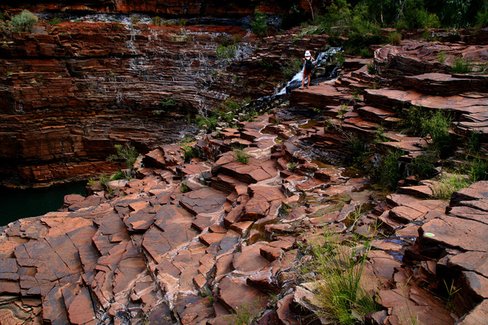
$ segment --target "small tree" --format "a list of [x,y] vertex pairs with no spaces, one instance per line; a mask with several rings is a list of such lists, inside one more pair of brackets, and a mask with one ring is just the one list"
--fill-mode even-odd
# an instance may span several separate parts
[[267,22],[267,18],[265,14],[260,12],[256,12],[254,17],[251,23],[252,32],[259,36],[265,36],[267,33],[268,27]]
[[116,154],[110,155],[108,159],[110,161],[117,161],[121,160],[125,161],[126,167],[127,168],[132,170],[135,162],[138,156],[138,153],[136,149],[132,146],[128,144],[123,145],[121,144],[116,144],[114,147],[116,151]]
[[31,32],[34,25],[37,23],[38,19],[36,15],[27,10],[23,10],[21,13],[12,17],[11,21],[14,31],[19,32]]

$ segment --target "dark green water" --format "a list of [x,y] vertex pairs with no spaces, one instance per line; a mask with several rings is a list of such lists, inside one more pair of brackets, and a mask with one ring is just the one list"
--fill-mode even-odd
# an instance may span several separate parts
[[55,211],[62,207],[65,194],[77,194],[86,195],[86,182],[77,182],[75,183],[64,184],[40,189],[14,190],[10,189],[0,188],[0,227],[21,218],[36,216],[44,214],[51,211]]

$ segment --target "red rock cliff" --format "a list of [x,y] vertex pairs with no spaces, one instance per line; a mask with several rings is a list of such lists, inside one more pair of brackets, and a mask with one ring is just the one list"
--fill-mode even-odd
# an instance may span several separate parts
[[[145,25],[130,26],[108,23],[64,23],[54,26],[37,26],[32,34],[14,34],[1,37],[0,56],[4,63],[0,67],[0,177],[5,183],[42,184],[70,179],[77,179],[113,169],[105,160],[116,142],[131,142],[141,151],[176,140],[187,127],[184,117],[188,112],[211,107],[229,95],[258,96],[272,93],[274,88],[284,80],[280,70],[280,62],[291,57],[299,57],[305,44],[318,48],[326,44],[326,38],[317,37],[293,43],[292,36],[275,36],[261,41],[245,35],[246,31],[239,27],[205,26],[167,26],[161,27]],[[216,49],[223,39],[233,37],[240,40],[238,53],[245,53],[233,62],[216,57]],[[159,103],[166,98],[173,98],[178,105],[166,109]],[[269,62],[275,63],[269,72]]]
[[69,11],[127,13],[138,12],[163,15],[180,16],[208,16],[217,17],[244,16],[252,14],[257,10],[272,14],[280,14],[288,12],[293,5],[298,5],[305,10],[308,8],[307,3],[303,1],[292,0],[244,1],[224,1],[220,0],[200,1],[186,1],[150,0],[146,1],[124,0],[119,1],[111,0],[79,1],[74,0],[58,2],[54,1],[45,1],[33,3],[30,1],[17,1],[7,0],[0,3],[0,9],[24,8],[28,8],[35,11]]

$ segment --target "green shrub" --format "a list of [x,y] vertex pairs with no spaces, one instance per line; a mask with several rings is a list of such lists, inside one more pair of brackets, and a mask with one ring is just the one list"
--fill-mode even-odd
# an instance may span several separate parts
[[218,120],[216,116],[211,116],[207,117],[200,115],[199,114],[196,118],[196,122],[197,126],[201,129],[204,129],[208,131],[212,131],[215,130],[218,124]]
[[218,59],[231,59],[235,57],[237,49],[237,45],[234,44],[230,45],[225,45],[219,44],[216,50],[216,54]]
[[439,182],[434,185],[433,190],[433,196],[438,199],[449,200],[454,192],[456,192],[463,188],[468,187],[470,184],[469,180],[463,175],[455,174],[449,175],[443,175],[439,181]]
[[171,98],[165,98],[160,101],[160,105],[162,109],[171,109],[176,107],[178,103],[177,102],[175,99]]
[[457,58],[456,58],[452,67],[451,66],[451,71],[454,73],[468,73],[472,71],[472,65],[469,61],[464,59],[464,58],[459,57]]
[[367,64],[367,70],[370,75],[375,75],[377,72],[376,67],[374,63],[375,62],[370,62],[372,63]]
[[235,160],[241,163],[246,164],[249,162],[249,155],[242,149],[234,149],[233,152]]
[[125,173],[120,170],[116,172],[110,176],[110,181],[114,180],[118,180],[125,179],[126,177]]
[[23,10],[21,13],[12,17],[11,22],[14,31],[19,32],[31,32],[33,27],[38,21],[38,19],[36,15],[27,10]]
[[345,163],[352,166],[360,167],[364,167],[365,160],[366,160],[369,154],[369,147],[367,142],[360,138],[354,135],[346,135],[346,139],[345,148],[347,152],[347,155]]
[[388,43],[394,45],[400,45],[402,38],[402,34],[398,32],[391,32],[393,33],[389,33],[387,39],[388,37]]
[[286,168],[290,171],[294,171],[298,166],[298,163],[294,162],[288,162],[286,166],[288,167]]
[[315,296],[321,307],[324,315],[334,320],[334,324],[338,324],[351,325],[365,322],[365,317],[379,309],[373,298],[361,285],[361,279],[370,245],[366,243],[361,248],[351,247],[341,243],[331,235],[326,237],[324,246],[312,246],[312,253],[313,261],[311,267],[317,275],[318,285]]
[[55,17],[51,19],[51,21],[50,19],[48,23],[51,25],[57,25],[61,23],[62,21],[63,20],[59,17]]
[[116,154],[110,155],[108,159],[110,161],[119,161],[121,160],[125,162],[126,168],[131,169],[133,169],[134,165],[135,162],[138,156],[138,153],[136,149],[132,146],[126,143],[125,145],[119,144],[114,145],[115,151],[116,149]]
[[442,157],[446,155],[453,151],[454,146],[452,145],[449,130],[451,122],[451,118],[446,114],[440,111],[436,111],[430,118],[422,120],[421,124],[422,134],[430,134],[432,139],[432,143],[433,149],[440,153]]
[[428,134],[428,130],[426,130],[422,127],[421,127],[426,119],[430,119],[432,115],[432,111],[427,110],[421,107],[411,106],[410,108],[402,110],[402,121],[400,122],[400,126],[404,132],[410,135],[415,136],[425,136]]
[[476,154],[480,151],[481,147],[481,133],[477,132],[471,132],[469,136],[466,148],[467,153],[470,154]]
[[295,60],[290,60],[285,63],[281,68],[281,71],[285,79],[291,79],[295,74],[299,72],[302,67],[302,62],[298,59],[293,59]]
[[488,162],[485,160],[478,158],[474,160],[470,163],[470,164],[469,172],[470,178],[473,182],[483,180],[488,180]]
[[185,181],[183,181],[180,185],[180,192],[182,193],[186,193],[192,190],[190,188]]
[[435,176],[437,172],[435,168],[435,164],[437,163],[438,157],[436,152],[432,151],[418,156],[411,161],[407,166],[408,174],[410,175],[414,175],[421,179],[427,179]]
[[162,25],[162,21],[161,17],[157,16],[156,16],[152,18],[152,24],[156,26],[160,26]]
[[194,148],[191,144],[187,143],[181,146],[181,148],[183,151],[184,156],[184,160],[187,162],[191,160],[191,159],[199,156],[198,151],[198,150]]
[[476,24],[478,28],[487,27],[488,25],[488,5],[485,5],[484,9],[478,12],[476,16]]
[[378,182],[383,186],[390,189],[396,189],[398,182],[402,178],[401,167],[399,160],[402,155],[401,151],[390,151],[382,158],[381,162],[378,167],[376,172],[377,174]]
[[444,51],[440,51],[442,52],[439,52],[437,56],[437,61],[438,59],[439,63],[444,64],[446,60],[446,53]]
[[267,35],[268,29],[267,21],[267,17],[265,13],[256,12],[251,22],[251,28],[253,32],[253,33],[261,37]]

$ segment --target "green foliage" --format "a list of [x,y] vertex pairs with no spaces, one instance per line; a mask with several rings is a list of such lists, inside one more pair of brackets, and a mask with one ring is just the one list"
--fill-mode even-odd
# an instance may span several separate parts
[[190,143],[183,143],[181,147],[182,151],[183,149],[184,158],[185,162],[187,162],[191,160],[192,158],[199,157],[199,151]]
[[249,162],[249,154],[248,154],[242,149],[234,149],[233,152],[235,160],[241,163],[246,164]]
[[348,111],[349,107],[345,104],[341,104],[338,111],[337,116],[338,119],[343,120],[344,120],[345,115]]
[[109,161],[119,161],[121,160],[125,162],[126,168],[131,169],[133,169],[134,164],[138,156],[138,153],[136,149],[132,146],[126,143],[125,145],[119,144],[114,145],[115,151],[116,149],[116,154],[110,155],[108,158]]
[[477,154],[480,151],[481,147],[481,133],[477,132],[471,132],[469,136],[466,148],[467,153],[473,155]]
[[388,39],[388,43],[394,45],[400,45],[402,38],[402,34],[398,32],[391,32],[393,33],[389,33],[387,39]]
[[354,166],[361,168],[364,167],[365,160],[366,160],[370,153],[368,143],[362,139],[354,135],[346,135],[346,139],[345,148],[348,153],[345,163],[349,165]]
[[408,174],[410,175],[414,175],[422,179],[430,178],[434,176],[437,172],[435,168],[435,164],[437,163],[438,159],[437,152],[433,151],[428,152],[418,156],[411,161],[407,166]]
[[259,315],[260,311],[257,307],[258,306],[253,306],[247,305],[243,304],[245,305],[236,306],[235,311],[235,316],[233,324],[238,325],[251,325],[254,319],[255,318]]
[[481,180],[488,180],[488,163],[487,161],[480,158],[476,158],[470,163],[469,172],[470,177],[473,182],[475,182]]
[[399,160],[402,155],[401,151],[389,151],[382,159],[378,167],[376,172],[377,174],[376,178],[378,179],[379,184],[387,188],[392,189],[396,189],[398,182],[402,178],[401,166]]
[[485,7],[477,13],[476,18],[476,26],[480,28],[488,26],[488,4],[485,4]]
[[228,45],[219,44],[216,50],[216,54],[218,59],[231,59],[235,57],[237,49],[237,45],[234,44]]
[[180,185],[180,192],[182,193],[186,193],[190,191],[191,191],[190,187],[188,186],[186,182],[183,181]]
[[298,166],[299,165],[295,162],[291,162],[287,163],[287,169],[290,171],[294,171]]
[[438,53],[437,58],[439,62],[439,63],[444,64],[446,60],[446,53],[443,51],[442,51]]
[[371,75],[375,75],[377,73],[376,68],[374,62],[370,62],[372,63],[367,64],[367,69],[369,74]]
[[450,199],[453,193],[461,189],[469,186],[470,184],[469,180],[464,175],[456,174],[451,174],[449,175],[442,175],[438,183],[433,186],[433,194],[434,198],[446,200]]
[[33,27],[38,21],[38,19],[36,15],[27,10],[23,10],[21,13],[12,17],[11,22],[14,31],[19,32],[31,32]]
[[197,116],[196,117],[196,122],[197,126],[201,129],[206,129],[204,130],[210,131],[215,130],[218,124],[218,120],[216,116],[211,116],[207,117],[199,115]]
[[249,121],[253,119],[258,114],[255,110],[247,108],[246,106],[248,103],[248,99],[245,99],[239,102],[232,99],[233,98],[228,98],[206,116],[198,115],[196,118],[197,127],[205,129],[209,131],[215,130],[219,123],[229,126],[234,127],[238,121]]
[[55,17],[51,19],[51,21],[50,19],[48,23],[51,25],[57,25],[61,23],[62,21],[63,20],[59,17]]
[[262,37],[267,35],[268,31],[267,17],[266,14],[260,12],[256,12],[251,22],[251,28],[254,34],[258,35],[258,36]]
[[427,134],[424,129],[420,127],[425,119],[431,117],[431,112],[423,108],[415,106],[411,106],[411,107],[402,111],[402,121],[400,122],[400,126],[403,130],[405,132],[410,135],[415,136],[426,136]]
[[311,268],[316,272],[318,280],[318,286],[316,290],[316,297],[324,314],[333,319],[335,324],[340,324],[351,325],[364,322],[367,315],[379,309],[372,296],[367,293],[362,287],[360,283],[366,260],[367,254],[370,248],[369,244],[365,243],[363,249],[352,247],[338,242],[338,240],[331,235],[326,235],[325,244],[320,246],[318,245],[311,248],[313,259]]
[[166,110],[167,109],[171,109],[176,107],[178,103],[177,102],[177,101],[172,98],[168,98],[170,97],[166,98],[165,98],[160,101],[160,105],[162,109]]
[[157,16],[153,17],[152,18],[152,24],[156,26],[160,26],[162,25],[162,21],[161,17]]
[[290,60],[285,63],[281,68],[281,72],[282,72],[284,78],[288,80],[289,79],[295,75],[302,67],[302,62],[298,59],[294,59],[296,60]]
[[138,15],[131,15],[130,17],[131,25],[136,25],[140,22],[140,18],[142,18]]
[[110,181],[117,180],[125,179],[126,177],[125,173],[122,171],[120,170],[116,172],[110,176]]
[[376,130],[375,134],[374,143],[377,143],[386,142],[390,140],[385,136],[385,129],[381,126]]
[[457,58],[456,58],[452,67],[451,66],[451,71],[454,73],[468,73],[472,71],[472,63],[467,60],[463,58],[459,57]]
[[99,180],[98,180],[101,186],[105,189],[109,188],[108,187],[108,183],[110,180],[110,176],[103,174],[101,176],[100,174]]
[[451,138],[449,132],[451,121],[450,116],[440,111],[436,111],[431,117],[423,120],[421,124],[421,129],[424,134],[430,134],[432,141],[432,148],[438,152],[443,156],[450,154],[453,150],[453,146],[451,142]]
[[446,297],[446,306],[449,311],[454,311],[454,307],[455,307],[454,303],[454,299],[456,295],[462,288],[457,288],[454,283],[454,280],[451,280],[450,284],[448,285],[446,281],[444,279],[444,286]]

